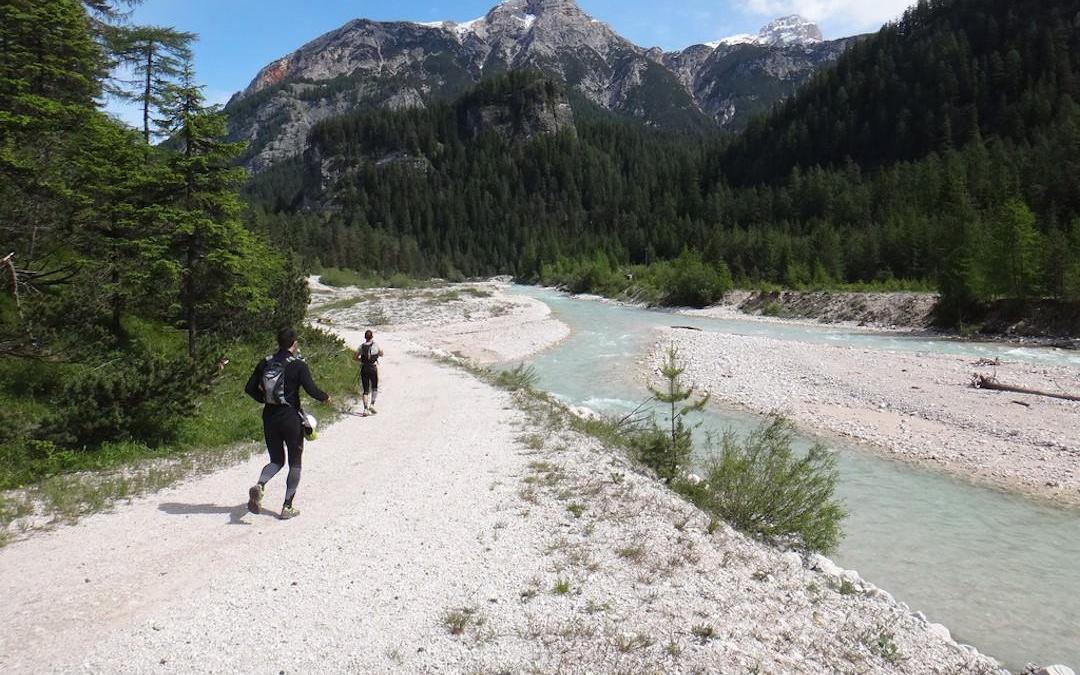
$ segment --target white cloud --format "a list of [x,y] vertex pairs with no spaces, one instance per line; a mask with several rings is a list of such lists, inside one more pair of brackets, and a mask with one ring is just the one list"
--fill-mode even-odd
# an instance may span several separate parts
[[902,14],[916,0],[744,0],[742,4],[744,9],[750,13],[771,18],[793,14],[798,14],[815,21],[826,22],[834,26],[858,30],[874,30],[889,21],[899,18]]

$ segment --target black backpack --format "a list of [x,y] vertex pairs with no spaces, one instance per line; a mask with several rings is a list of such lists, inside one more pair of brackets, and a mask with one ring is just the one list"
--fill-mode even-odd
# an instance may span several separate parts
[[283,361],[279,361],[272,355],[265,358],[261,381],[264,403],[271,405],[288,405],[285,395],[285,373],[287,365],[297,360],[297,356],[291,355]]
[[372,357],[371,350],[373,343],[365,343],[360,346],[360,361],[362,365],[377,365],[377,361],[380,355],[377,353]]

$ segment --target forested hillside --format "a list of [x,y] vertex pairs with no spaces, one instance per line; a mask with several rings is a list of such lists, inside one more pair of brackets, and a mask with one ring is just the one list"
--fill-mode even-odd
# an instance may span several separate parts
[[[421,111],[360,113],[325,122],[313,129],[306,158],[262,175],[250,189],[263,208],[256,226],[299,247],[307,261],[372,270],[475,274],[510,273],[537,279],[547,263],[561,269],[560,278],[677,257],[685,247],[698,251],[710,266],[726,266],[740,283],[770,282],[790,286],[909,282],[939,286],[946,294],[942,317],[951,322],[990,298],[1076,298],[1080,291],[1080,110],[1074,99],[1080,67],[1080,1],[1034,2],[942,0],[916,5],[899,22],[858,44],[787,103],[734,139],[692,137],[646,129],[577,102],[575,129],[536,135],[474,134],[463,121],[479,103],[474,96]],[[531,79],[520,75],[480,85],[507,104]]]
[[[826,167],[841,197],[870,189],[878,194],[860,224],[839,222],[841,226],[894,233],[881,252],[888,269],[935,279],[944,293],[943,316],[955,320],[984,301],[999,297],[1026,299],[1039,296],[1075,299],[1080,293],[1080,112],[1076,99],[1080,89],[1080,1],[1060,0],[1052,2],[993,0],[924,0],[872,39],[856,45],[832,69],[822,72],[798,95],[752,126],[723,154],[721,179],[748,189],[763,185],[796,187],[806,167]],[[814,210],[820,218],[838,220],[829,210]]]
[[[299,321],[306,308],[307,288],[292,261],[243,227],[238,189],[244,173],[233,165],[241,147],[223,142],[225,118],[214,108],[206,107],[190,66],[191,33],[127,25],[122,10],[132,2],[113,4],[103,0],[8,0],[0,6],[0,303],[0,489],[53,472],[97,463],[96,457],[125,455],[178,442],[230,441],[252,425],[209,421],[201,398],[222,395],[215,412],[236,411],[241,392],[234,379],[247,377],[250,359],[272,341],[244,342],[283,323]],[[98,106],[106,89],[144,104],[146,128],[137,132],[108,117]],[[131,58],[145,68],[135,84],[111,77],[115,67]],[[154,138],[172,138],[167,147],[151,145]],[[213,388],[216,381],[236,388],[232,392]],[[243,362],[225,367],[243,353]]]

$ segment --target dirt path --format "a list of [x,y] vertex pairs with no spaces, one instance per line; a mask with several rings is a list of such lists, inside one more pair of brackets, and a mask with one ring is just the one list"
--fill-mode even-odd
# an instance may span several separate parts
[[[0,633],[0,671],[11,673],[87,667],[91,671],[206,670],[285,671],[386,669],[394,653],[413,657],[431,641],[442,611],[468,603],[493,581],[483,536],[491,533],[500,492],[491,488],[497,478],[513,474],[523,460],[514,453],[514,418],[507,395],[405,352],[405,344],[389,343],[393,356],[383,367],[382,415],[366,418],[347,416],[307,448],[302,485],[296,503],[303,515],[289,522],[246,513],[246,490],[265,461],[264,457],[89,518],[77,525],[11,545],[0,552],[0,592],[7,614],[7,628]],[[267,505],[279,506],[284,472],[268,488]]]

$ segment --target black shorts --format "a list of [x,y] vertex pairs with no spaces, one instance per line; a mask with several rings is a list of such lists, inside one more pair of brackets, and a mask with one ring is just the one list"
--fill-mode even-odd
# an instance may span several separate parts
[[369,365],[365,365],[361,367],[360,376],[363,394],[370,395],[373,390],[378,391],[378,371],[377,366]]

